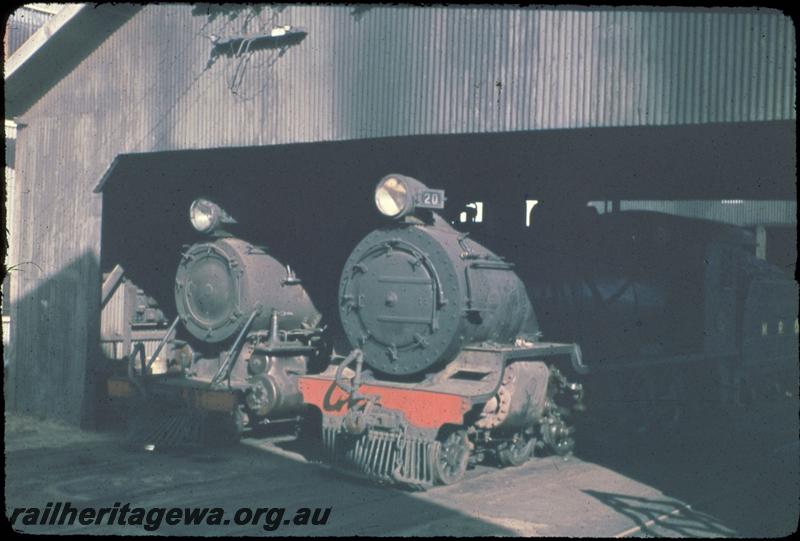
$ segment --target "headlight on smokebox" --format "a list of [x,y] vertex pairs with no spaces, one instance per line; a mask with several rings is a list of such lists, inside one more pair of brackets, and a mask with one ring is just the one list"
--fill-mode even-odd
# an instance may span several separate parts
[[444,208],[445,195],[443,190],[431,190],[421,182],[413,178],[397,174],[391,174],[384,177],[378,184],[375,191],[375,203],[378,210],[384,215],[394,219],[398,219],[411,214],[417,208],[440,209]]
[[235,224],[236,220],[231,217],[225,210],[215,203],[207,199],[200,198],[193,201],[190,207],[190,220],[192,225],[198,232],[205,233],[211,233],[217,229],[222,224]]
[[408,189],[407,185],[400,176],[393,176],[391,175],[381,180],[375,192],[375,202],[379,211],[386,216],[394,218],[398,218],[407,214],[413,210],[413,199]]

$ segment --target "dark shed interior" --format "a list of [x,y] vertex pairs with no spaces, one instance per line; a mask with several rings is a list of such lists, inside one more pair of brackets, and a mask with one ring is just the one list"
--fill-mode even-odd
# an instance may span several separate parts
[[406,173],[448,193],[446,216],[455,221],[467,201],[486,201],[485,223],[473,232],[477,239],[512,261],[522,256],[513,253],[517,235],[524,235],[524,199],[558,202],[603,199],[794,199],[794,122],[762,123],[646,128],[614,128],[470,135],[422,136],[262,147],[198,150],[121,156],[104,182],[102,272],[107,272],[120,262],[130,278],[160,303],[168,317],[174,317],[173,282],[182,247],[201,240],[188,221],[188,208],[192,200],[203,195],[217,202],[240,222],[235,234],[268,248],[272,254],[295,269],[329,324],[338,325],[336,295],[341,268],[351,249],[370,230],[383,222],[372,201],[373,185],[388,172]]

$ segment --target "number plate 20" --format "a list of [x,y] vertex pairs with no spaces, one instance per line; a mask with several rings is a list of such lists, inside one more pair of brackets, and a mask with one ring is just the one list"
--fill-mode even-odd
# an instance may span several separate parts
[[416,194],[415,199],[415,206],[418,208],[443,209],[445,201],[445,194],[444,190],[439,190],[425,189]]

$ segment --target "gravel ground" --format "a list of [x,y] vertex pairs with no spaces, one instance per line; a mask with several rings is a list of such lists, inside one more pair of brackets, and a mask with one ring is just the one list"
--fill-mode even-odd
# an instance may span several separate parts
[[[248,439],[233,447],[176,452],[150,452],[125,446],[120,433],[83,431],[54,422],[6,414],[6,515],[17,507],[45,506],[49,502],[71,502],[72,507],[113,507],[117,502],[147,509],[162,507],[222,507],[230,523],[218,525],[164,525],[155,533],[171,535],[278,535],[523,536],[668,536],[672,537],[781,536],[796,530],[798,511],[798,460],[797,433],[783,411],[776,414],[782,423],[760,426],[760,433],[745,423],[736,432],[723,427],[708,427],[689,439],[692,444],[668,445],[653,440],[641,445],[605,445],[597,441],[569,461],[553,458],[536,459],[519,468],[500,469],[478,466],[460,484],[417,493],[369,484],[305,461],[288,436]],[[286,508],[286,518],[302,507],[333,508],[326,525],[308,526],[282,524],[273,533],[264,530],[265,521],[237,526],[231,518],[241,508]],[[149,534],[142,526],[112,524],[27,526],[18,519],[14,529],[32,533]]]

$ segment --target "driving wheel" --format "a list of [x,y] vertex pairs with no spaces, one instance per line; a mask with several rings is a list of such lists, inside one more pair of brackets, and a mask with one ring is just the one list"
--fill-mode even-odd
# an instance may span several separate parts
[[445,485],[456,483],[463,477],[466,471],[469,459],[470,451],[470,444],[465,430],[454,430],[445,435],[433,447],[433,452],[432,463],[435,477],[438,482]]
[[507,467],[513,467],[520,466],[526,462],[532,455],[536,442],[536,438],[527,435],[523,433],[517,433],[510,441],[502,443],[497,450],[497,458],[501,465]]

